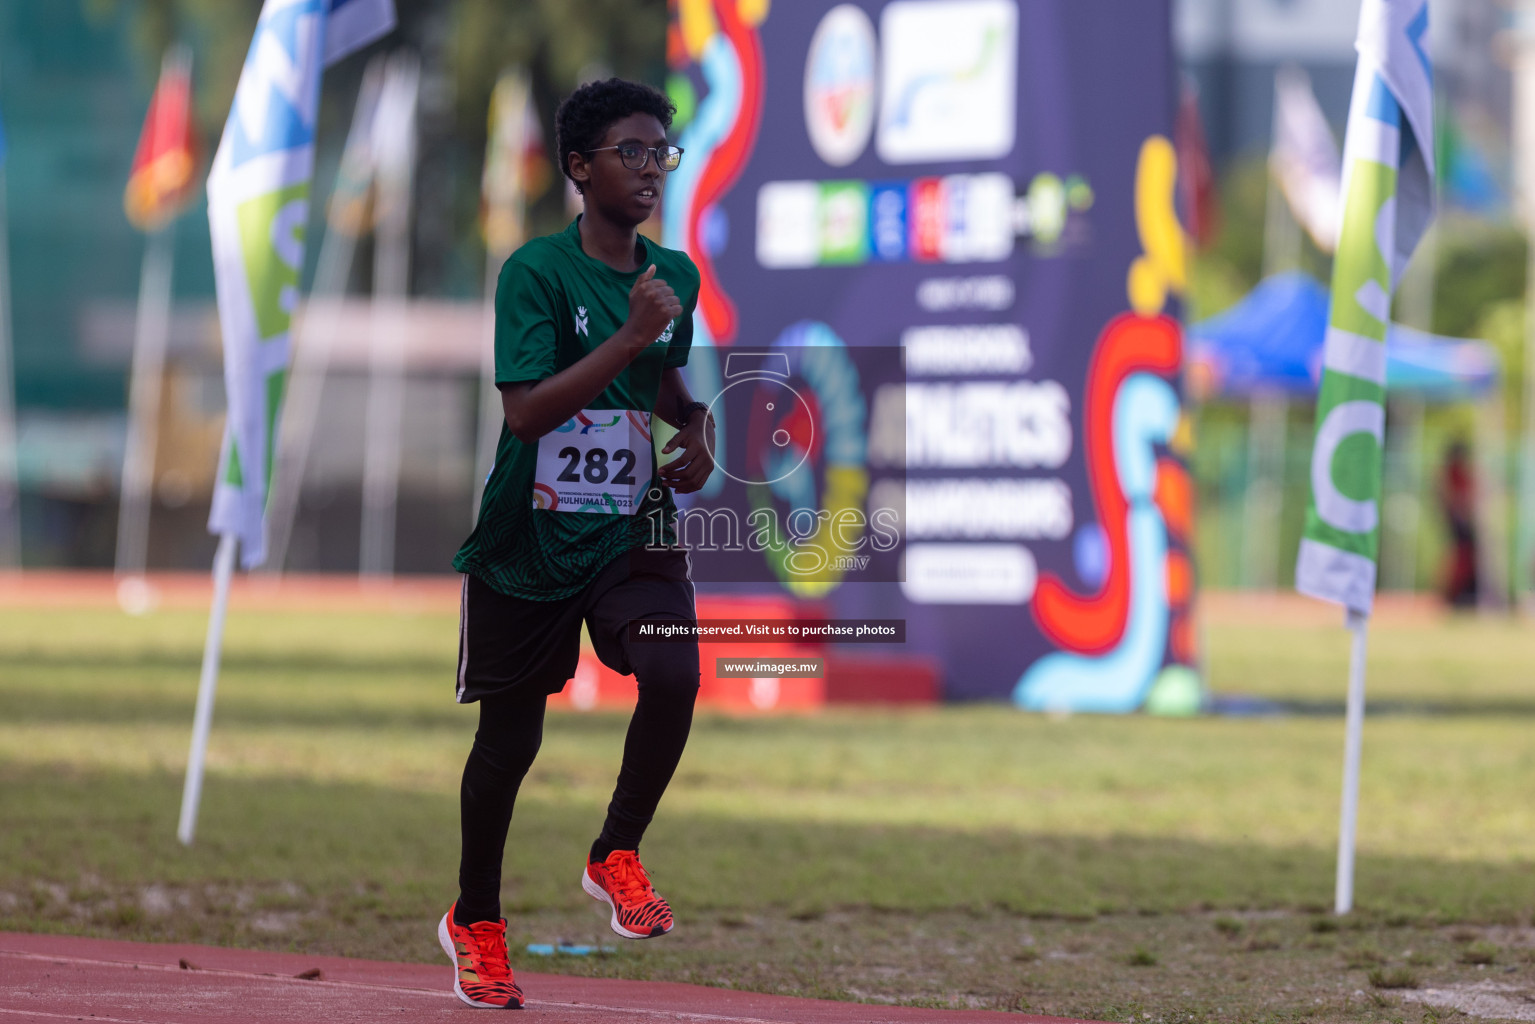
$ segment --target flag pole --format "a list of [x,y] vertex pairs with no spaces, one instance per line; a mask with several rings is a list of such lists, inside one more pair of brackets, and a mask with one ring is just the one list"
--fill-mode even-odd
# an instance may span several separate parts
[[1363,724],[1365,709],[1365,683],[1368,616],[1350,609],[1347,614],[1347,627],[1351,634],[1350,670],[1347,695],[1344,768],[1335,895],[1335,912],[1342,916],[1352,910]]
[[144,614],[153,598],[145,578],[148,535],[162,386],[169,329],[174,249],[174,227],[169,223],[151,232],[142,268],[130,378],[128,430],[125,448],[116,547],[115,572],[119,605],[131,614]]
[[193,841],[200,802],[208,742],[214,706],[229,592],[237,548],[237,536],[232,533],[223,533],[220,537],[214,563],[214,593],[205,643],[194,722],[177,835],[182,844],[189,846]]
[[331,215],[327,218],[314,284],[302,319],[296,322],[296,342],[282,426],[279,432],[271,495],[268,506],[269,568],[274,575],[283,573],[318,419],[320,403],[329,369],[333,338],[340,324],[340,307],[353,263],[358,231],[343,223],[347,212],[338,213],[339,204],[362,204],[374,176],[369,138],[373,130],[385,58],[375,56],[366,67],[345,146],[330,197]]
[[[1284,466],[1290,401],[1281,388],[1260,388],[1248,398],[1247,479],[1244,493],[1242,582],[1253,589],[1266,590],[1278,587],[1279,576],[1281,509],[1284,493]],[[1273,166],[1275,153],[1280,149],[1282,110],[1280,81],[1297,71],[1288,65],[1276,70],[1264,232],[1262,273],[1264,280],[1281,272],[1295,270],[1301,263],[1303,251],[1302,230],[1298,220],[1290,211]]]
[[[392,0],[325,5],[325,10],[302,14],[310,31],[291,31],[290,5],[278,0],[263,0],[231,109],[207,178],[208,212],[224,358],[227,410],[222,451],[209,516],[209,531],[220,538],[214,565],[214,589],[178,831],[180,842],[190,844],[195,833],[231,578],[238,553],[247,570],[261,565],[266,557],[266,507],[270,494],[271,454],[280,422],[282,388],[289,362],[293,300],[300,290],[321,85],[324,68],[392,30],[396,20]],[[244,159],[236,170],[234,152],[252,145],[238,125],[265,122],[255,159]],[[272,82],[301,81],[301,88],[282,87],[285,103],[268,103]]]
[[340,322],[339,308],[352,262],[355,239],[333,228],[327,230],[322,244],[313,288],[303,316],[296,321],[293,367],[284,404],[286,414],[279,432],[268,510],[269,547],[267,571],[279,576],[284,570],[318,418],[321,399],[329,371],[332,341]]
[[[1524,372],[1520,411],[1519,481],[1516,511],[1517,522],[1513,572],[1514,591],[1521,610],[1527,615],[1535,614],[1535,371],[1535,319],[1526,314],[1523,344]],[[1515,42],[1514,81],[1514,158],[1517,213],[1527,237],[1535,237],[1535,0],[1518,0],[1512,35]],[[1526,295],[1535,297],[1535,261],[1528,261]]]
[[483,338],[481,346],[481,363],[479,379],[479,412],[472,492],[470,526],[477,526],[484,487],[493,465],[501,427],[505,414],[501,407],[499,390],[495,384],[494,356],[495,296],[503,256],[498,263],[496,252],[488,251],[486,261]]
[[471,501],[471,527],[477,524],[484,488],[492,469],[504,416],[499,391],[495,384],[495,297],[501,266],[522,243],[526,232],[527,189],[525,155],[533,125],[529,84],[520,71],[504,70],[493,91],[482,192],[485,209],[486,264],[483,295],[484,310],[479,393],[479,415]]
[[419,82],[419,64],[411,57],[399,55],[392,58],[385,74],[380,117],[388,134],[379,149],[377,177],[380,213],[376,237],[373,308],[374,342],[370,354],[370,379],[365,415],[365,443],[359,559],[360,576],[390,578],[394,573],[404,400],[406,328],[410,258],[410,208],[416,155],[415,122]]
[[1311,497],[1297,558],[1296,587],[1302,594],[1344,605],[1352,643],[1346,708],[1344,765],[1335,900],[1336,913],[1347,914],[1353,909],[1368,625],[1377,587],[1382,495],[1382,466],[1386,436],[1386,371],[1391,297],[1434,212],[1432,68],[1424,57],[1423,38],[1428,28],[1428,0],[1362,0],[1357,48],[1359,52],[1344,149],[1343,208],[1337,247],[1311,465]]

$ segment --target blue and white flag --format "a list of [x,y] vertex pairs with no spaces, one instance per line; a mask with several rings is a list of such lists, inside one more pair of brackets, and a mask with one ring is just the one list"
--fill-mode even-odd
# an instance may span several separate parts
[[1373,606],[1378,548],[1385,418],[1386,343],[1392,295],[1434,213],[1434,150],[1432,70],[1425,46],[1428,27],[1428,0],[1363,0],[1358,41],[1359,57],[1345,140],[1341,227],[1334,265],[1311,473],[1312,494],[1297,562],[1296,585],[1301,593],[1342,604],[1357,615],[1368,616]]
[[210,170],[207,191],[219,313],[223,339],[228,416],[209,525],[210,533],[239,536],[242,564],[248,569],[262,564],[266,555],[265,512],[276,432],[290,358],[290,323],[300,293],[322,69],[391,30],[395,22],[393,0],[265,0],[224,131]]

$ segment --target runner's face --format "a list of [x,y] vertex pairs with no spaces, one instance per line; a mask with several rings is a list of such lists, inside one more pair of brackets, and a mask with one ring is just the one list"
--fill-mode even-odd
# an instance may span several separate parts
[[[584,169],[588,176],[583,185],[586,202],[614,222],[636,226],[648,219],[660,203],[666,175],[659,167],[653,153],[648,153],[644,167],[636,171],[625,166],[617,150],[602,148],[585,156]],[[610,147],[632,142],[648,147],[662,147],[668,144],[665,131],[658,119],[650,114],[634,113],[612,124],[597,147]]]

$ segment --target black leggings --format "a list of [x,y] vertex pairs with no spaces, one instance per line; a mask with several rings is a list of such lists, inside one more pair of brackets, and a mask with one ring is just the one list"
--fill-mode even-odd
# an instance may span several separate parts
[[[461,858],[459,874],[460,896],[455,919],[460,923],[500,919],[500,886],[505,843],[519,786],[540,749],[547,696],[541,692],[512,693],[481,698],[479,724],[461,781]],[[627,654],[638,684],[638,700],[627,734],[621,768],[596,849],[637,849],[678,764],[688,737],[699,678],[698,649],[693,644],[641,643],[628,645]]]

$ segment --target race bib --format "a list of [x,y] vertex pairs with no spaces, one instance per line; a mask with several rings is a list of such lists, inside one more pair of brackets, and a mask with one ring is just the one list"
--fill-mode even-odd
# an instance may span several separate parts
[[568,512],[633,515],[652,481],[650,413],[629,410],[593,410],[587,409],[540,439],[532,501],[535,509]]

